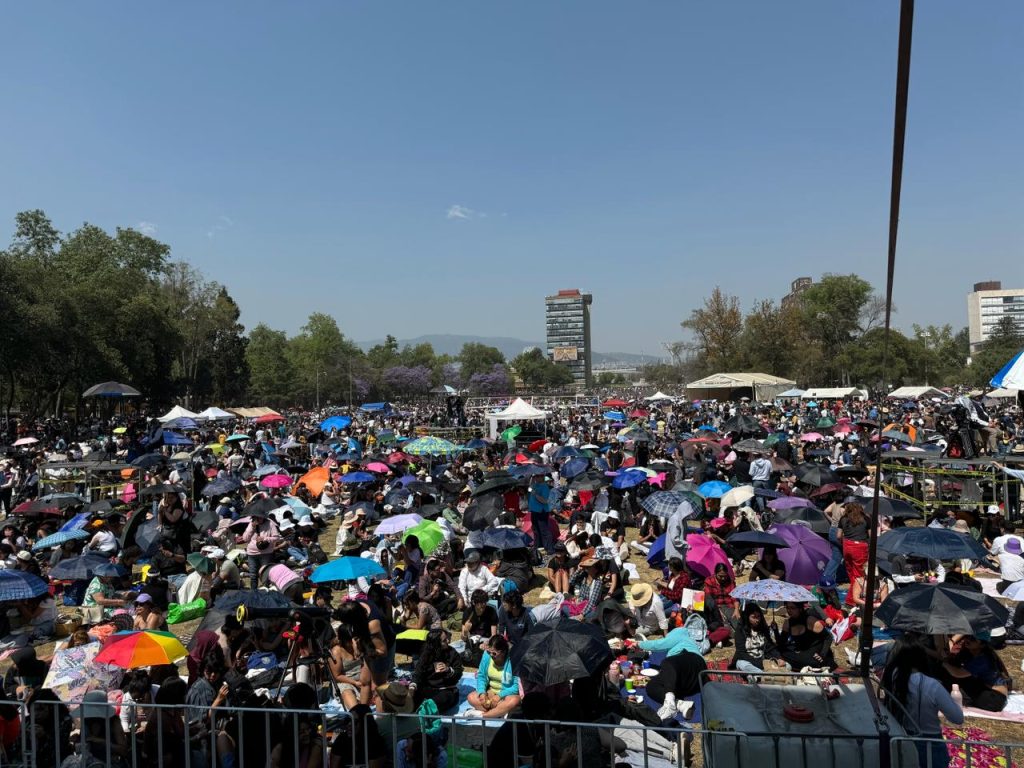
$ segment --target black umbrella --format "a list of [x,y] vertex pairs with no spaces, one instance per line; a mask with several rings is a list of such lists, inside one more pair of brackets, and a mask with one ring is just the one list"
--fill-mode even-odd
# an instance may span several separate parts
[[522,681],[545,686],[557,685],[571,680],[590,676],[608,664],[613,657],[602,629],[598,626],[561,617],[554,623],[540,623],[533,627],[520,642],[513,646],[510,655],[512,670]]
[[475,497],[494,492],[501,492],[516,487],[519,483],[519,479],[510,474],[504,472],[499,475],[489,476],[478,486],[471,493],[471,497]]
[[577,491],[582,490],[594,491],[599,489],[609,483],[609,479],[602,472],[595,470],[589,470],[577,476],[570,482],[570,488]]
[[828,466],[815,463],[804,463],[795,467],[796,476],[799,481],[805,484],[818,487],[832,483],[839,482],[839,478]]
[[282,501],[264,496],[249,504],[245,507],[242,514],[250,517],[256,515],[265,517],[269,517],[270,513],[286,505]]
[[775,522],[779,524],[801,524],[818,534],[824,536],[828,536],[831,526],[830,521],[824,513],[815,507],[799,507],[780,510],[776,513]]
[[720,433],[726,433],[733,432],[747,434],[754,434],[762,431],[762,425],[753,417],[746,414],[742,414],[733,417],[725,421],[721,426]]
[[763,445],[762,443],[756,440],[748,438],[741,441],[731,447],[737,452],[746,453],[771,454],[772,449]]
[[725,539],[729,544],[740,547],[753,548],[757,548],[769,546],[780,547],[789,547],[789,543],[782,537],[772,533],[761,531],[745,531],[732,534]]
[[158,518],[154,518],[143,523],[136,529],[134,543],[140,547],[145,555],[153,554],[157,550],[157,545],[161,537],[161,531]]
[[437,490],[433,484],[422,481],[416,480],[408,483],[405,487],[406,490],[414,494],[429,494],[433,495]]
[[110,511],[116,506],[115,503],[110,500],[102,499],[90,503],[85,510],[94,513],[101,513]]
[[894,554],[906,554],[936,560],[946,560],[963,559],[980,560],[985,558],[988,554],[984,547],[969,535],[942,528],[926,527],[903,527],[886,532],[878,538],[878,549]]
[[130,463],[133,467],[146,469],[166,463],[166,457],[159,453],[147,453],[139,456]]
[[241,487],[241,481],[235,478],[229,477],[214,480],[206,485],[202,490],[201,495],[206,496],[213,496],[229,494],[237,490]]
[[156,485],[144,487],[139,493],[139,496],[154,496],[166,493],[186,493],[187,491],[183,485],[175,483],[161,483]]
[[425,519],[435,519],[441,515],[443,511],[442,506],[435,504],[426,504],[412,510]]
[[474,498],[470,502],[463,515],[463,527],[470,531],[484,530],[492,525],[497,518],[504,512],[504,498],[499,494],[493,493]]
[[110,564],[110,558],[94,553],[90,553],[62,560],[51,569],[49,576],[54,580],[70,580],[68,581],[92,579],[98,566]]
[[412,495],[411,493],[404,488],[399,487],[393,489],[387,493],[384,500],[385,504],[395,506],[393,507],[403,506]]
[[215,528],[219,521],[219,518],[215,509],[199,510],[192,519],[192,524],[198,531],[203,532]]
[[136,389],[128,385],[112,381],[108,381],[92,386],[83,393],[82,397],[138,397],[141,393]]
[[966,634],[973,635],[994,628],[1004,626],[1009,614],[1008,610],[996,600],[982,593],[966,588],[944,584],[910,584],[899,589],[889,595],[877,609],[875,617],[889,628],[928,634]]
[[[924,515],[908,502],[900,499],[879,497],[879,515],[895,519],[922,519]],[[861,504],[869,511],[873,502],[872,497],[864,497],[850,496],[844,499],[844,503],[856,503]]]
[[253,590],[229,590],[219,596],[212,606],[208,610],[204,618],[187,647],[190,651],[200,630],[219,631],[228,615],[235,615],[239,606],[244,605],[248,608],[282,609],[286,610],[298,608],[289,599],[281,593],[275,591]]
[[509,472],[515,477],[520,478],[529,478],[539,476],[547,475],[551,473],[551,469],[547,467],[533,464],[527,464],[525,465],[516,465],[510,468]]
[[853,465],[837,467],[834,471],[840,478],[847,479],[845,478],[856,479],[866,477],[869,473],[865,468]]
[[51,493],[40,497],[40,501],[44,502],[49,506],[54,506],[61,510],[83,505],[86,501],[84,498],[76,494],[64,493]]

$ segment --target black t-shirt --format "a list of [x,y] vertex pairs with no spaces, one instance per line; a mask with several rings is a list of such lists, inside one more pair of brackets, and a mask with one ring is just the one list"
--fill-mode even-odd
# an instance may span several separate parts
[[463,623],[470,622],[470,634],[476,636],[490,638],[493,628],[498,625],[498,615],[496,610],[492,605],[487,605],[482,614],[478,615],[472,606],[466,609],[463,615]]
[[751,482],[750,469],[750,463],[744,459],[738,458],[733,464],[733,473],[737,481],[743,484],[747,484]]
[[173,543],[171,549],[173,554],[167,556],[162,547],[152,558],[151,563],[160,575],[165,576],[185,574],[185,562],[175,560],[173,556],[179,556],[185,552],[177,543]]

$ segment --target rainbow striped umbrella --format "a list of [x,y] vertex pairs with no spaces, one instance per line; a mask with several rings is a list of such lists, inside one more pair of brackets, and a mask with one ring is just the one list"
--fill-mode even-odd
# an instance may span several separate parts
[[113,634],[96,656],[94,661],[98,664],[110,664],[127,669],[149,666],[171,664],[184,657],[188,652],[175,635],[169,632],[151,630],[119,632]]

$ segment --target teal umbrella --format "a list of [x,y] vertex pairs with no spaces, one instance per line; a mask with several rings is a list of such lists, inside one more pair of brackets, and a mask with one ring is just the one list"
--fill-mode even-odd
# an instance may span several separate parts
[[420,456],[431,455],[445,455],[454,454],[459,449],[456,445],[446,440],[432,436],[425,436],[416,439],[408,443],[403,447],[403,451],[408,454]]

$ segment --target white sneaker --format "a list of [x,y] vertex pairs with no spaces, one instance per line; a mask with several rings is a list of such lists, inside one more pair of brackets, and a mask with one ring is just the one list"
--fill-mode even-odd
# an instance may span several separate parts
[[683,716],[684,719],[689,720],[692,715],[695,708],[695,704],[693,701],[683,700],[677,702],[676,709],[679,714]]
[[676,701],[666,701],[657,711],[656,713],[660,720],[666,721],[674,718],[677,713],[676,705]]

